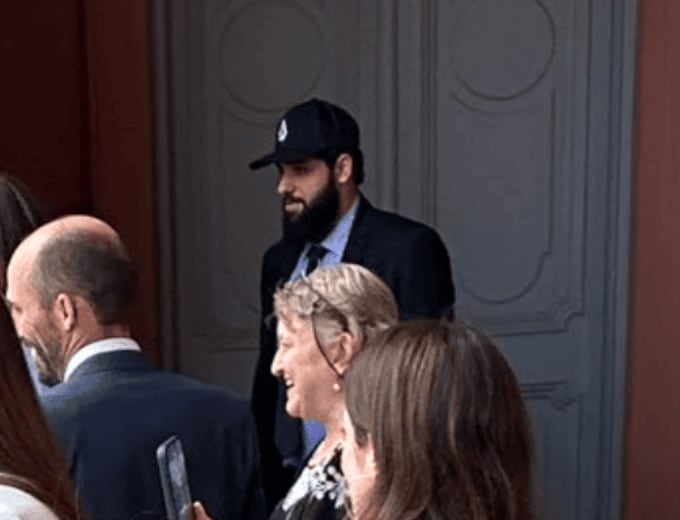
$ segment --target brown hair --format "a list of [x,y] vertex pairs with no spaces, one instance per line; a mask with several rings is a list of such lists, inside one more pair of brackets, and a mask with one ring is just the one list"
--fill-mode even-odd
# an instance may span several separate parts
[[367,344],[347,374],[345,393],[347,410],[355,429],[357,444],[364,444],[369,435],[374,448],[378,474],[366,518],[381,520],[394,519],[413,519],[532,520],[532,471],[533,449],[528,416],[515,376],[505,359],[489,338],[467,325],[426,320],[400,323]]
[[16,179],[0,171],[0,270],[0,291],[4,292],[4,272],[12,254],[23,238],[45,222],[45,213],[44,209],[35,197]]
[[0,305],[0,484],[12,486],[31,494],[51,508],[59,518],[71,520],[77,518],[84,518],[79,513],[74,489],[65,462],[59,452],[37,400],[25,363],[22,351],[7,309],[4,305]]

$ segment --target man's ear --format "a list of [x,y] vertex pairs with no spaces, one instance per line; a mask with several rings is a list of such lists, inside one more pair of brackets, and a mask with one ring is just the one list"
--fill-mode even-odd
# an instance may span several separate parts
[[350,181],[352,176],[353,168],[353,160],[350,154],[346,153],[341,153],[336,160],[334,167],[334,176],[336,184],[344,184]]
[[77,303],[73,295],[70,295],[66,293],[59,293],[56,298],[53,306],[54,312],[58,322],[64,331],[71,332],[76,325],[78,317]]
[[333,364],[341,375],[345,375],[358,351],[358,341],[353,335],[346,331],[341,333],[337,342],[334,354]]

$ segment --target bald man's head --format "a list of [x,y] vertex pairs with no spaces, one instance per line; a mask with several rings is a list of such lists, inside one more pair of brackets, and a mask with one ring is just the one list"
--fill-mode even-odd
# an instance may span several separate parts
[[136,287],[136,275],[128,254],[116,232],[106,223],[89,216],[69,216],[49,223],[37,229],[22,242],[11,257],[7,272],[7,299],[17,331],[24,344],[31,347],[37,358],[39,371],[44,382],[53,383],[62,378],[68,361],[75,352],[90,342],[107,337],[126,335],[128,330],[129,314]]
[[103,221],[87,215],[74,215],[55,220],[39,228],[22,242],[13,255],[8,268],[8,297],[11,301],[11,279],[14,274],[24,275],[36,291],[44,308],[50,305],[59,293],[77,294],[89,303],[101,324],[127,323],[131,304],[136,290],[136,275],[128,253],[115,230]]

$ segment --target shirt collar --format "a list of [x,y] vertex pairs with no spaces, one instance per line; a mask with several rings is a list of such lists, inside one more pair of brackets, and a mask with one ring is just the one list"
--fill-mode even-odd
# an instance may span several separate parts
[[[325,248],[339,258],[343,255],[358,208],[359,198],[358,196],[350,208],[338,221],[334,227],[321,243]],[[308,250],[310,245],[308,244],[306,249]]]
[[76,352],[70,359],[67,364],[64,374],[64,383],[68,380],[76,369],[86,361],[92,357],[100,354],[121,351],[142,351],[136,341],[127,337],[115,337],[113,338],[108,338],[96,341],[85,346]]

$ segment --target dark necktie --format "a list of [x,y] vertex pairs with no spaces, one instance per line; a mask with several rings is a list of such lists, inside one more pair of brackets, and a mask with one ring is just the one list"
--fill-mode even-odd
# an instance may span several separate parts
[[318,266],[321,260],[325,255],[328,251],[325,247],[318,244],[312,244],[310,248],[307,253],[307,265],[305,271],[305,275],[308,275],[315,270]]

